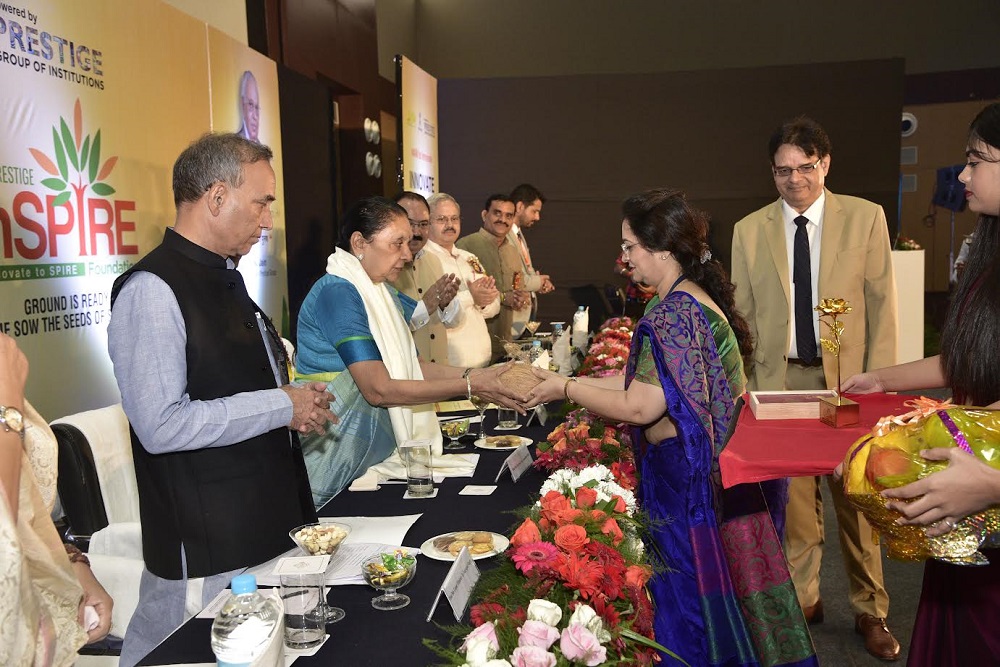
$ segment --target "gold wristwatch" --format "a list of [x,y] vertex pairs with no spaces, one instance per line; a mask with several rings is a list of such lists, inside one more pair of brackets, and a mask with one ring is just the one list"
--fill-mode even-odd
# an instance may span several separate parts
[[0,406],[0,422],[3,426],[5,431],[10,432],[12,431],[18,434],[23,442],[25,436],[25,427],[23,417],[21,411],[15,408],[6,406]]

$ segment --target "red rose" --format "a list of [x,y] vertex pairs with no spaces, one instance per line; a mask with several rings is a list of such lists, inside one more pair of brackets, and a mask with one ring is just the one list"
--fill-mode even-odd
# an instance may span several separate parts
[[580,509],[588,509],[594,506],[598,497],[597,492],[590,488],[585,486],[581,486],[576,491],[576,506]]
[[555,512],[553,518],[556,526],[563,526],[568,524],[572,524],[584,514],[581,510],[573,508],[568,508],[568,509]]
[[589,542],[586,530],[581,526],[573,524],[569,524],[561,527],[556,530],[554,538],[555,544],[568,553],[573,553],[579,551],[583,546]]
[[533,520],[527,517],[518,528],[510,539],[510,544],[516,547],[528,543],[540,541],[541,537],[539,529]]
[[561,511],[571,509],[570,501],[560,492],[553,490],[548,492],[540,501],[542,517],[551,521],[555,521],[555,514]]

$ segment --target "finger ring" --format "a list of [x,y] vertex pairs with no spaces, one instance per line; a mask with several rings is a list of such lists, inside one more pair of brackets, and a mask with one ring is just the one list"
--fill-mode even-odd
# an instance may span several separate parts
[[957,524],[953,521],[949,519],[945,519],[944,522],[946,526],[948,526],[949,530],[954,530],[957,526]]

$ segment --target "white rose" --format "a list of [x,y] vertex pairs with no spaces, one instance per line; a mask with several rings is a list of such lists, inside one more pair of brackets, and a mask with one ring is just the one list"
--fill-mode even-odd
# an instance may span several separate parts
[[574,611],[567,625],[580,624],[587,628],[602,644],[610,641],[611,637],[610,633],[605,629],[603,621],[597,613],[589,605],[581,604]]
[[562,617],[562,610],[557,604],[541,599],[534,599],[530,601],[527,610],[527,620],[533,620],[540,621],[552,627],[557,627]]
[[488,638],[484,637],[470,637],[466,641],[465,646],[466,652],[465,656],[469,667],[485,667],[486,663],[492,659],[496,654],[496,650]]

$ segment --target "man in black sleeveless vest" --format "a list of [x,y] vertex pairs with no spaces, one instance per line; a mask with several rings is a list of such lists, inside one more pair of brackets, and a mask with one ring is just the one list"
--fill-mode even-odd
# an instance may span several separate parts
[[139,604],[126,632],[120,665],[131,667],[195,611],[215,597],[241,569],[267,561],[292,547],[287,531],[316,519],[297,432],[322,432],[335,417],[329,410],[330,396],[321,382],[298,388],[288,385],[286,352],[274,327],[250,297],[235,264],[272,224],[269,204],[274,200],[275,180],[268,148],[232,133],[203,136],[182,153],[173,168],[173,191],[177,210],[175,226],[166,230],[163,242],[115,282],[112,291],[112,316],[109,326],[109,350],[129,421],[139,496],[145,568],[141,579]]

